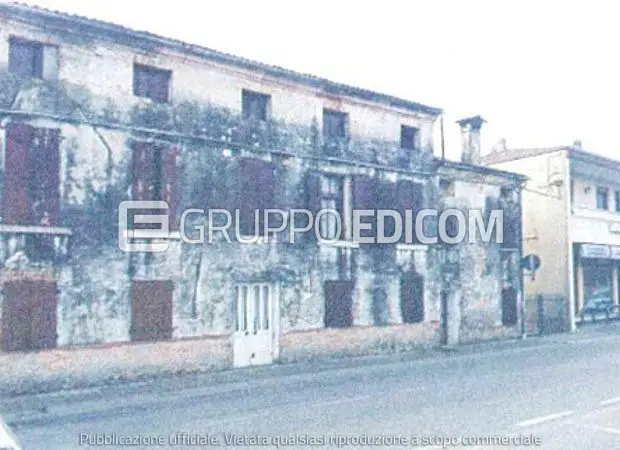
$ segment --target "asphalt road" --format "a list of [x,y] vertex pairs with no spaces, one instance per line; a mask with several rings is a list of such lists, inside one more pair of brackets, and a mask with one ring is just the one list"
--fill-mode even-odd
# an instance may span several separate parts
[[[517,348],[437,359],[331,371],[252,382],[229,388],[223,386],[151,398],[153,403],[140,406],[121,393],[106,400],[117,406],[127,402],[126,410],[112,410],[32,423],[16,424],[13,429],[27,450],[68,450],[91,447],[116,448],[276,448],[273,444],[279,439],[281,448],[338,448],[332,439],[337,435],[342,448],[414,448],[425,442],[427,448],[458,448],[457,441],[471,440],[466,448],[536,448],[566,450],[601,449],[620,449],[620,335],[612,334],[589,340],[527,348]],[[525,436],[531,439],[532,445],[508,445],[506,441]],[[144,439],[161,440],[161,445],[136,445],[136,437]],[[504,443],[490,444],[479,439],[505,438]],[[120,439],[133,436],[133,445],[122,445]],[[190,439],[201,440],[202,445],[181,445]],[[377,442],[375,446],[362,447],[363,439]],[[315,446],[300,445],[304,437]],[[106,436],[113,441],[104,446]]]

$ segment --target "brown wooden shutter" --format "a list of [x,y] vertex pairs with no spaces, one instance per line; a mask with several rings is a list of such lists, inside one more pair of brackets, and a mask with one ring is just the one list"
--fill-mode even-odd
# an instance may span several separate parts
[[[307,209],[312,215],[312,228],[308,231],[295,236],[295,241],[301,240],[304,238],[308,238],[305,240],[316,240],[316,236],[315,229],[318,229],[318,224],[313,222],[321,208],[321,175],[318,173],[313,171],[309,171],[305,173],[303,185],[304,187],[304,205],[296,205],[296,209]],[[299,213],[294,217],[296,228],[304,228],[308,226],[309,222],[307,215]]]
[[178,158],[178,148],[175,146],[161,148],[161,172],[162,178],[161,195],[161,199],[168,203],[169,208],[170,228],[176,228],[179,224],[179,216],[178,218],[180,200],[179,189],[179,171],[177,162]]
[[[425,205],[424,190],[424,185],[421,183],[412,183],[411,186],[412,190],[411,205],[412,213],[412,217],[414,221],[414,227],[417,214],[423,209]],[[419,243],[419,239],[417,239],[416,235],[415,226],[413,229],[413,244]]]
[[[487,196],[485,199],[485,206],[484,213],[485,225],[487,225],[489,220],[490,220],[492,211],[500,209],[500,205],[499,201],[496,197],[492,196]],[[504,242],[506,241],[506,222],[504,219],[503,227],[502,229]],[[497,238],[497,230],[495,233],[496,240]],[[506,215],[504,211],[504,218],[506,220]],[[503,246],[505,244],[500,244]]]
[[[154,190],[154,172],[155,168],[154,159],[154,152],[149,143],[141,142],[135,142],[133,145],[133,162],[132,175],[133,179],[132,190],[132,199],[135,201],[146,201],[155,199]],[[149,214],[152,210],[144,209],[135,209],[130,212],[132,216],[143,214]],[[133,229],[153,229],[153,224],[134,224]]]
[[406,180],[399,180],[396,186],[396,202],[397,208],[401,215],[403,223],[401,238],[398,242],[402,243],[406,243],[406,237],[407,239],[406,230],[407,225],[406,222],[406,211],[412,211],[411,215],[413,235],[415,235],[415,210],[416,204],[413,195],[414,195],[413,182]]
[[36,207],[37,215],[34,219],[38,222],[42,219],[43,212],[49,214],[49,225],[53,226],[59,224],[60,208],[60,194],[59,190],[60,176],[60,157],[59,153],[60,137],[60,130],[56,129],[41,129],[36,131],[38,141],[36,159],[32,160],[31,167],[35,168],[33,175],[34,189],[34,196],[33,200],[41,204]]
[[[250,234],[253,227],[253,218],[250,213],[252,208],[254,192],[246,192],[247,177],[250,170],[245,167],[249,164],[247,158],[239,158],[234,166],[234,188],[231,192],[230,211],[232,218],[232,223],[235,228],[234,231],[235,234],[246,235]],[[237,222],[237,214],[239,214],[239,219]]]
[[[373,179],[371,177],[364,175],[355,175],[352,180],[353,204],[353,210],[375,210],[375,187]],[[372,237],[376,236],[376,214],[373,218],[367,217],[361,217],[361,223],[368,223],[372,224],[372,228],[370,230],[362,229],[360,231],[360,237]]]
[[520,213],[518,205],[508,205],[504,207],[503,222],[503,242],[502,247],[508,249],[520,249]]
[[153,188],[154,162],[153,157],[154,153],[148,143],[140,142],[136,142],[133,146],[133,166],[132,173],[133,177],[132,198],[137,201],[150,200],[154,198],[152,190]]
[[[266,161],[258,160],[258,164],[255,168],[256,172],[255,183],[254,187],[259,195],[257,208],[260,209],[260,218],[261,234],[262,234],[264,219],[264,211],[268,209],[276,209],[277,205],[276,190],[277,186],[276,181],[276,173],[277,167],[274,163]],[[280,226],[282,223],[282,219],[278,214],[272,213],[269,217],[269,226],[273,228]]]
[[[240,211],[240,221],[239,226],[240,234],[252,236],[256,234],[262,235],[264,219],[264,209],[270,207],[274,204],[275,192],[275,180],[273,174],[273,167],[272,163],[252,158],[244,158],[239,160],[239,180],[235,204]],[[259,214],[259,230],[255,230],[255,214]]]
[[[264,161],[262,172],[260,189],[263,192],[262,201],[261,200],[263,210],[268,209],[279,209],[281,199],[277,198],[278,190],[278,184],[277,179],[278,171],[278,167],[275,163]],[[269,215],[269,228],[276,228],[282,226],[283,220],[279,214],[273,213]]]
[[[397,188],[396,184],[388,181],[380,181],[375,184],[375,203],[374,207],[377,211],[375,214],[377,215],[379,210],[399,210],[397,200]],[[386,217],[384,221],[384,227],[383,234],[388,237],[391,237],[395,231],[395,223],[393,217]],[[378,234],[378,230],[375,233],[376,236]]]
[[6,141],[3,206],[3,222],[7,224],[30,224],[32,219],[31,208],[31,200],[28,189],[31,175],[29,164],[29,153],[34,134],[34,129],[28,125],[17,123],[8,123],[6,130]]

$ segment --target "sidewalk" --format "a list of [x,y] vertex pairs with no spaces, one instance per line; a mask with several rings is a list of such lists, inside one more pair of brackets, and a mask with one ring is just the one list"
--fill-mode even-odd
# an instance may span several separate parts
[[575,344],[582,342],[620,338],[620,324],[602,324],[579,329],[576,333],[496,341],[464,345],[451,349],[427,349],[398,354],[389,354],[350,358],[325,359],[309,362],[264,366],[214,372],[198,372],[173,376],[169,374],[143,379],[139,376],[131,380],[116,379],[111,383],[103,383],[101,379],[83,379],[69,375],[73,384],[69,389],[61,389],[70,383],[61,379],[50,380],[39,374],[33,376],[25,373],[34,389],[27,391],[12,391],[7,383],[19,379],[15,375],[11,380],[1,379],[0,411],[10,423],[17,418],[21,420],[46,420],[51,415],[59,415],[64,411],[73,415],[87,414],[88,412],[120,408],[118,398],[123,398],[123,406],[142,404],[150,397],[159,402],[177,401],[182,398],[190,399],[228,392],[243,391],[257,384],[270,384],[284,381],[307,380],[323,372],[332,371],[337,376],[365,367],[369,368],[373,366],[384,369],[386,365],[420,361],[435,361],[462,356],[481,355],[523,350],[536,347]]

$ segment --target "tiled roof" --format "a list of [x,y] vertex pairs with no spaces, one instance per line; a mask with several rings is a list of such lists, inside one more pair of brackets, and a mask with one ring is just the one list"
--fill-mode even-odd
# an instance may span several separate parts
[[497,150],[493,151],[482,158],[482,163],[486,165],[490,165],[538,156],[561,151],[566,151],[570,159],[585,161],[590,163],[608,167],[616,167],[620,169],[620,160],[613,159],[572,146],[559,146],[555,147],[528,148],[518,149],[511,149]]
[[400,98],[335,82],[312,75],[299,73],[285,68],[254,61],[200,46],[164,37],[148,32],[136,30],[119,25],[82,16],[54,11],[17,2],[0,3],[0,14],[25,20],[39,19],[45,23],[54,22],[66,29],[73,29],[77,24],[80,33],[104,34],[110,36],[117,42],[127,45],[127,41],[140,42],[162,46],[184,53],[279,78],[320,89],[326,93],[352,97],[410,111],[437,116],[443,113],[441,109]]
[[529,148],[513,149],[495,150],[482,157],[482,162],[487,165],[492,164],[496,164],[521,159],[537,156],[567,149],[570,147],[542,147],[540,148]]

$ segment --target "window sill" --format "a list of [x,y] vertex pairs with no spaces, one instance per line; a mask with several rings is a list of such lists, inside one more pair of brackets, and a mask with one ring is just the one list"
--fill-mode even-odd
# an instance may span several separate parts
[[341,240],[340,241],[332,242],[319,242],[319,245],[328,247],[347,248],[359,248],[360,244],[358,242]]
[[398,251],[424,251],[424,252],[428,251],[429,247],[429,245],[419,244],[398,244],[397,242],[396,247]]
[[[169,231],[168,236],[162,236],[144,237],[139,235],[143,232],[158,232],[161,230],[153,229],[127,229],[121,231],[121,235],[125,238],[130,239],[142,239],[155,241],[174,240],[181,240],[182,238],[180,231]],[[138,236],[135,236],[135,233],[138,233]]]
[[14,225],[0,224],[0,234],[4,233],[7,234],[41,234],[60,235],[64,235],[68,236],[72,235],[72,231],[68,228],[62,227],[58,227],[35,225],[31,226],[27,225]]

